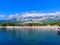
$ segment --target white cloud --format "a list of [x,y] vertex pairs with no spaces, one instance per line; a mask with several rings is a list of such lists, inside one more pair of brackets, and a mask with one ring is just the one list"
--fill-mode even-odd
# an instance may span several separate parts
[[56,12],[55,15],[60,15],[60,12]]
[[51,13],[50,12],[48,13],[44,13],[38,12],[34,11],[36,12],[27,12],[22,14],[22,16],[26,17],[29,16],[33,16],[31,17],[38,16],[42,16],[53,15],[53,16],[60,15],[60,12],[59,11]]
[[5,17],[5,15],[0,15],[0,19],[1,18]]
[[3,19],[5,19],[5,15],[0,15],[0,20]]
[[10,16],[5,19],[11,19],[15,16],[13,15],[8,15]]
[[55,13],[48,13],[48,15],[55,15]]
[[[35,11],[31,11],[33,12],[26,12],[18,14],[10,15],[9,16],[7,19],[17,18],[18,21],[20,18],[20,16],[23,20],[25,16],[26,17],[35,17],[39,16],[37,17],[43,16],[45,19],[46,16],[53,15],[51,16],[55,16],[54,17],[50,17],[50,18],[55,19],[53,18],[56,16],[60,16],[60,12],[59,11],[55,12],[50,13],[52,12],[46,13],[39,12]],[[3,17],[3,16],[2,15],[2,17]]]
[[48,15],[54,15],[55,16],[60,15],[60,11],[56,11],[58,12],[48,13]]

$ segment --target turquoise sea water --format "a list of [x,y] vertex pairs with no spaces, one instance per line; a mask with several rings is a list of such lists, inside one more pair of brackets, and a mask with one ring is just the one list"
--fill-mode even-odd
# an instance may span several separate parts
[[48,29],[37,29],[31,28],[27,28],[13,29],[6,29],[0,28],[0,45],[60,45],[60,36],[56,30]]

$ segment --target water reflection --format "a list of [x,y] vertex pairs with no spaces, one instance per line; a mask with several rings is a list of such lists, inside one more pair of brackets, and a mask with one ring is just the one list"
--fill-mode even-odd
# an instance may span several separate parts
[[57,29],[57,34],[60,35],[60,29]]
[[[57,34],[55,30],[50,29],[46,30],[41,29],[29,28],[21,28],[19,29],[15,28],[17,29],[12,28],[10,29],[0,29],[0,42],[4,43],[3,42],[13,43],[26,44],[34,44],[32,45],[37,44],[35,45],[39,44],[43,43],[41,44],[47,43],[45,44],[49,43],[50,44],[55,43],[53,44],[58,43],[60,43],[60,38]],[[6,40],[6,41],[5,42],[5,40]]]

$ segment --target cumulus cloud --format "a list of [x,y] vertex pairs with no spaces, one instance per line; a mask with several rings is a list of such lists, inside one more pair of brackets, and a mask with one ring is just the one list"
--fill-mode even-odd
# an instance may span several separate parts
[[[60,11],[54,12],[50,13],[52,12],[46,13],[34,11],[30,12],[26,12],[18,14],[10,15],[9,16],[7,19],[17,18],[17,20],[21,19],[21,17],[24,21],[24,18],[29,17],[39,17],[43,16],[44,18],[42,19],[45,19],[45,17],[52,16],[50,18],[54,19],[56,15],[57,16],[60,16]],[[5,16],[0,16],[3,17]],[[53,18],[53,16],[54,16],[54,17]]]
[[48,14],[44,13],[38,13],[34,12],[36,13],[32,13],[26,12],[28,13],[24,13],[22,16],[26,17],[29,16],[35,17],[36,16],[43,16]]
[[59,11],[54,14],[56,15],[60,15],[60,12]]
[[53,16],[60,15],[60,12],[59,11],[51,13],[50,12],[48,13],[36,12],[37,11],[33,12],[27,12],[22,14],[23,17],[32,16],[32,17],[39,16],[45,16],[52,15]]
[[60,11],[56,11],[58,12],[48,13],[48,15],[54,15],[55,16],[60,15]]

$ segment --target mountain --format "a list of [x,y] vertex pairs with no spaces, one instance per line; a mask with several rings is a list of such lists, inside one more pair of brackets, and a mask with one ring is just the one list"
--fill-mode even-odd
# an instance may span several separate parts
[[8,20],[13,21],[26,22],[31,21],[38,22],[42,22],[40,21],[45,22],[53,22],[60,21],[60,14],[55,15],[49,14],[45,14],[33,12],[34,13],[26,13],[14,15],[8,18]]

